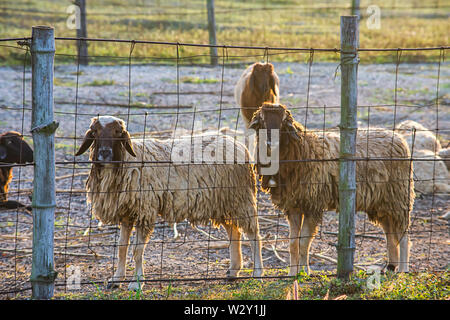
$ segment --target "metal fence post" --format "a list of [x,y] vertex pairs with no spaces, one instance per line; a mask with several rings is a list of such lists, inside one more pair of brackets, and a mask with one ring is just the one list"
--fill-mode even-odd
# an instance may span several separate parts
[[53,120],[53,78],[55,47],[53,27],[37,26],[32,28],[32,43],[31,47],[32,65],[32,118],[31,129],[34,147],[34,180],[32,205],[33,215],[33,240],[31,281],[32,285],[32,299],[50,299],[53,295],[56,273],[54,269],[53,237],[54,233],[54,216],[56,203],[55,182],[55,166],[54,133],[58,125]]
[[357,121],[357,80],[358,54],[357,50],[359,42],[358,16],[342,16],[340,23],[341,51],[341,118],[340,127],[339,198],[339,216],[338,257],[337,274],[339,278],[348,278],[353,270],[353,266],[355,246],[355,224],[356,194],[356,162],[350,159],[354,158],[356,147]]
[[[209,44],[212,45],[216,45],[216,33],[215,18],[214,9],[215,5],[214,4],[214,0],[207,0],[208,25],[209,35]],[[217,65],[218,63],[218,58],[217,47],[210,47],[210,52],[211,58],[210,60],[212,65]]]

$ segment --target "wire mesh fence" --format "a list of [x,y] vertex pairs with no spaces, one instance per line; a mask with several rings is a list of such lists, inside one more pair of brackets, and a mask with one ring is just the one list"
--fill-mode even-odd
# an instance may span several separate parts
[[[321,135],[327,132],[339,132],[340,102],[339,63],[315,63],[316,57],[323,53],[340,52],[336,49],[218,46],[219,66],[193,65],[198,56],[209,56],[209,45],[110,39],[89,39],[89,44],[129,46],[129,56],[89,56],[95,65],[81,66],[77,54],[55,54],[54,89],[54,119],[60,124],[55,137],[56,163],[56,200],[54,245],[57,291],[89,290],[111,279],[118,267],[118,259],[120,231],[117,225],[100,223],[86,199],[85,184],[93,163],[86,155],[75,157],[93,117],[112,116],[122,119],[135,142],[148,140],[173,141],[174,135],[191,137],[195,134],[209,132],[220,134],[229,132],[243,136],[245,125],[234,97],[234,87],[245,67],[257,61],[271,62],[272,57],[296,56],[297,62],[273,63],[280,78],[281,102],[286,105],[295,119],[311,132]],[[413,162],[416,197],[408,231],[411,243],[410,271],[445,271],[448,263],[448,222],[439,217],[449,211],[449,175],[443,151],[447,146],[450,137],[447,80],[450,72],[445,57],[448,48],[358,49],[362,63],[365,52],[386,51],[391,53],[393,63],[382,65],[358,65],[358,132],[373,132],[381,128],[403,133],[413,153],[408,160]],[[225,280],[230,266],[229,248],[232,243],[224,227],[216,227],[211,221],[193,226],[185,218],[178,221],[157,217],[144,254],[144,282],[150,285],[165,282],[208,282]],[[30,291],[33,218],[27,208],[5,209],[0,212],[1,296]],[[28,38],[1,40],[0,46],[22,57],[22,67],[1,67],[2,80],[0,105],[2,132],[16,130],[31,146],[31,81],[30,52],[28,47],[16,45],[16,41],[28,42]],[[288,276],[290,240],[288,223],[282,212],[274,207],[269,195],[258,188],[256,205],[262,249],[265,278],[284,278]],[[356,213],[356,238],[355,269],[387,264],[385,235],[381,228],[372,224],[365,213]],[[338,215],[333,211],[325,211],[310,251],[311,269],[335,272],[337,260]],[[31,203],[34,164],[2,164],[2,168],[14,168],[7,198],[27,205]],[[244,187],[238,183],[230,186],[208,184],[193,186],[173,185],[169,178],[163,187],[165,191],[183,190],[187,196],[215,188],[219,194]],[[246,235],[242,240],[243,278],[253,278],[253,259],[250,240]],[[411,64],[401,62],[406,54],[423,50],[432,52],[436,58],[435,63]],[[137,46],[145,47],[152,46],[170,46],[175,53],[170,57],[135,55]],[[123,162],[119,165],[136,168],[171,167],[170,161],[138,159]],[[114,193],[140,193],[143,200],[160,191],[153,186],[140,184],[137,190],[128,188],[104,191]],[[134,282],[131,254],[138,241],[135,233],[130,240],[132,249],[127,254],[127,275],[123,282]],[[432,150],[418,149],[421,134],[436,141]],[[195,46],[198,54],[185,56],[182,49],[186,46]],[[406,120],[415,120],[425,127],[400,125]],[[354,158],[362,162],[405,159]],[[56,49],[59,43],[80,40],[72,38],[56,38]],[[293,161],[340,161],[332,158],[297,160]],[[190,163],[184,166],[193,172],[200,164]],[[164,208],[164,196],[158,206]]]

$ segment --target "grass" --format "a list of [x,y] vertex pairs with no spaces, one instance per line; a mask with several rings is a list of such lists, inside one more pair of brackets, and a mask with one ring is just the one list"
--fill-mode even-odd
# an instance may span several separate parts
[[[303,0],[270,1],[266,0],[244,1],[225,0],[216,2],[217,44],[260,46],[318,48],[339,48],[339,16],[350,14],[350,1],[336,0],[319,3]],[[105,0],[100,2],[88,2],[88,37],[148,40],[208,44],[207,19],[204,0],[180,0],[175,2],[147,1],[130,1]],[[363,17],[360,23],[360,47],[366,48],[430,47],[448,45],[448,17],[443,10],[450,5],[450,0],[441,0],[439,9],[433,4],[401,0],[381,1],[381,29],[370,29],[367,24],[367,14],[362,9]],[[70,3],[45,0],[29,0],[21,2],[10,2],[1,8],[6,13],[0,16],[0,38],[22,37],[30,36],[32,25],[50,25],[55,27],[55,35],[59,37],[74,37],[76,32],[67,27],[67,8]],[[119,43],[91,42],[88,46],[92,64],[127,64],[131,49],[130,43]],[[175,63],[177,55],[177,46],[137,44],[132,52],[133,63]],[[198,48],[178,46],[180,63],[209,63],[209,48]],[[243,60],[261,60],[264,56],[264,51],[230,49],[226,51],[219,48],[219,55],[226,54],[231,62]],[[57,41],[56,62],[61,63],[73,63],[76,50],[75,41]],[[22,64],[24,51],[16,48],[4,47],[0,51],[0,65]],[[361,63],[382,63],[395,61],[397,52],[363,52],[361,56]],[[403,52],[401,61],[437,61],[439,52]],[[272,61],[307,61],[310,53],[269,52]],[[315,52],[313,61],[335,61],[338,57],[336,53]],[[364,9],[373,2],[362,0],[361,5]],[[2,46],[16,46],[14,42],[1,42]]]
[[94,80],[88,83],[84,84],[84,86],[106,86],[113,85],[116,83],[112,80]]
[[[450,276],[448,271],[439,273],[428,273],[430,272],[404,274],[388,273],[380,276],[379,286],[374,288],[368,287],[368,281],[372,275],[360,270],[347,281],[337,279],[328,272],[317,272],[310,276],[303,274],[297,275],[298,287],[297,297],[301,300],[331,300],[335,299],[358,300],[378,300],[382,299],[395,300],[450,300]],[[293,281],[288,279],[272,280],[266,280],[262,281],[250,279],[230,283],[180,285],[171,283],[161,286],[152,286],[152,288],[135,292],[122,289],[104,291],[99,285],[93,284],[94,290],[87,293],[56,293],[55,299],[119,300],[144,300],[148,299],[167,300],[177,300],[181,299],[196,300],[283,300],[295,298]]]
[[[212,84],[220,82],[218,79],[202,79],[198,77],[186,76],[179,79],[179,81],[183,83],[198,84]],[[177,80],[173,80],[173,79],[168,82],[172,83],[177,83]]]

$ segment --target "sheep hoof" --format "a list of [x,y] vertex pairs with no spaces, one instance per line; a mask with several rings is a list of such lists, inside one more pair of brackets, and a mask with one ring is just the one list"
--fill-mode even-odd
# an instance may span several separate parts
[[238,275],[238,271],[234,270],[227,270],[226,277],[227,277],[227,281],[235,281],[237,279]]
[[387,264],[386,269],[386,271],[395,272],[397,267],[395,265],[391,264]]
[[136,282],[131,282],[128,287],[129,292],[130,291],[134,291],[137,292],[142,290],[142,283]]
[[[264,273],[262,269],[255,269],[253,272],[253,277],[258,278],[262,277]],[[261,278],[260,280],[262,280]]]
[[115,289],[120,288],[121,284],[118,282],[114,282],[116,281],[120,281],[116,279],[109,279],[106,287],[109,291],[111,289]]

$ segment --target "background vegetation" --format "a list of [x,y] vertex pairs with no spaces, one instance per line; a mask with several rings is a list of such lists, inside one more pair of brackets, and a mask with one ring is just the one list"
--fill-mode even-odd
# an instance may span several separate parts
[[[318,1],[308,0],[257,0],[249,1],[215,0],[218,45],[233,45],[317,48],[339,48],[339,16],[351,14],[351,0]],[[208,44],[206,4],[206,0],[133,0],[129,1],[113,0],[87,0],[87,15],[88,37],[99,38],[112,38]],[[449,16],[450,0],[431,0],[419,1],[395,0],[377,1],[381,11],[381,29],[369,29],[366,24],[368,14],[366,9],[373,1],[361,0],[360,47],[366,48],[430,47],[448,45]],[[53,25],[57,37],[75,37],[75,31],[68,28],[66,22],[69,16],[66,11],[72,1],[40,0],[3,0],[0,6],[0,38],[23,37],[30,36],[32,25]],[[106,43],[89,43],[89,54],[98,58],[90,61],[97,63],[127,63],[130,50],[130,44]],[[149,62],[142,57],[157,57],[165,63],[176,57],[176,47],[156,45],[136,45],[133,51],[133,58],[140,63]],[[209,61],[207,48],[179,47],[180,57],[197,56],[186,63],[204,63]],[[57,62],[74,61],[69,55],[77,54],[74,41],[57,41]],[[393,53],[364,53],[362,63],[393,62]],[[5,47],[0,52],[0,64],[22,63],[21,55]],[[403,56],[404,61],[437,61],[436,53],[413,52]],[[271,60],[286,61],[295,61],[307,59],[304,54],[280,54],[271,56]],[[262,53],[248,50],[231,50],[227,52],[229,58]],[[315,61],[327,61],[339,58],[333,52],[315,55]]]

